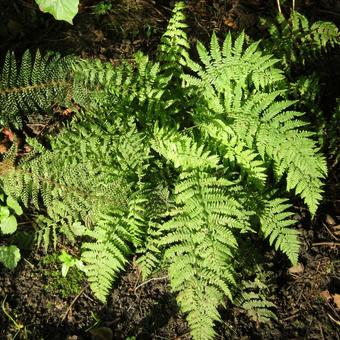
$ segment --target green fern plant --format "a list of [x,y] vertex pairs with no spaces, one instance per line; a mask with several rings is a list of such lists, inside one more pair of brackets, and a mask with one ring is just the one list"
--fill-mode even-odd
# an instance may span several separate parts
[[[322,185],[327,172],[325,161],[301,113],[290,108],[296,103],[285,99],[284,74],[277,66],[279,60],[262,52],[257,42],[246,45],[244,32],[235,41],[228,33],[221,47],[216,34],[212,36],[209,49],[198,41],[197,48],[199,61],[189,58],[189,44],[185,33],[184,6],[180,1],[175,7],[173,17],[161,42],[157,59],[153,61],[139,52],[133,65],[125,63],[117,67],[97,61],[75,60],[72,65],[72,88],[88,94],[85,109],[55,137],[50,137],[48,148],[28,139],[34,150],[23,158],[0,164],[1,186],[6,194],[39,211],[38,241],[48,245],[50,232],[58,237],[61,232],[71,239],[82,236],[82,259],[92,291],[101,301],[105,301],[114,280],[124,268],[134,253],[138,253],[144,279],[159,269],[168,270],[171,287],[183,312],[186,316],[194,339],[211,339],[215,336],[214,323],[220,319],[219,308],[226,298],[232,301],[238,287],[237,262],[243,249],[238,245],[241,238],[255,233],[287,256],[294,265],[298,261],[299,243],[298,233],[294,229],[289,195],[299,195],[314,215],[322,198]],[[272,306],[259,296],[263,308]],[[12,100],[10,95],[2,100]]]
[[267,281],[268,281],[266,273],[258,266],[256,269],[255,278],[251,280],[243,280],[241,289],[238,295],[235,300],[235,305],[243,309],[256,324],[265,323],[270,323],[274,320],[277,320],[277,316],[274,312],[275,308],[275,304],[267,297],[270,293],[270,286]]
[[287,98],[297,100],[295,107],[302,111],[306,111],[310,115],[309,120],[313,125],[314,130],[317,132],[320,145],[326,150],[329,142],[327,139],[327,133],[329,122],[329,117],[321,108],[320,80],[318,75],[314,72],[316,65],[317,58],[334,47],[340,44],[340,33],[336,25],[332,22],[318,21],[311,24],[305,16],[295,11],[294,10],[287,19],[280,13],[274,22],[268,19],[261,19],[262,23],[267,29],[269,36],[262,41],[262,45],[266,51],[273,53],[274,56],[279,59],[287,77],[287,84],[283,86],[288,88],[286,95]]
[[282,14],[277,14],[276,22],[266,19],[261,20],[262,25],[267,28],[270,36],[263,41],[264,47],[268,52],[272,53],[281,60],[282,65],[285,70],[290,70],[295,64],[304,66],[308,62],[312,61],[321,54],[321,52],[326,51],[329,47],[333,47],[340,44],[340,34],[338,28],[334,23],[322,21],[318,21],[311,24],[305,16],[295,11],[293,11],[287,20]]

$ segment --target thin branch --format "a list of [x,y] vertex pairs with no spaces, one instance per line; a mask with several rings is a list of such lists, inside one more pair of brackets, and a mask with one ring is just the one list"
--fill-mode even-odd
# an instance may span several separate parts
[[72,308],[75,303],[83,293],[88,286],[87,284],[78,294],[72,301],[71,303],[62,317],[61,322],[63,322],[66,318]]
[[282,14],[281,6],[280,1],[281,0],[277,0],[277,5],[279,13]]
[[312,246],[329,246],[331,247],[340,246],[340,243],[338,242],[319,242],[315,243],[312,243]]
[[169,276],[166,276],[162,277],[152,278],[144,282],[137,286],[134,290],[136,292],[137,289],[147,284],[152,281],[163,280],[167,279],[168,277]]

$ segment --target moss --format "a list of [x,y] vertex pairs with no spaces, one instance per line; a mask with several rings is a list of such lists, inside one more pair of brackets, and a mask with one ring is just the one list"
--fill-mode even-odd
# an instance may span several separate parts
[[46,282],[43,288],[46,293],[52,295],[58,295],[60,298],[65,299],[71,296],[78,294],[82,287],[83,282],[85,277],[83,273],[74,267],[70,268],[66,277],[62,277],[61,270],[61,264],[59,260],[57,254],[44,256],[42,263],[45,268],[43,270],[43,275]]

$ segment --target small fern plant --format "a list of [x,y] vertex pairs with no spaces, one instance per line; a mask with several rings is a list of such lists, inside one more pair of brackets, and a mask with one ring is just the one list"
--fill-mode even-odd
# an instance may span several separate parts
[[305,16],[294,10],[288,19],[284,17],[281,13],[278,14],[275,22],[268,19],[261,19],[262,25],[268,29],[269,37],[263,41],[264,49],[273,54],[281,60],[283,68],[287,71],[297,64],[304,66],[317,58],[323,52],[330,48],[340,44],[340,33],[336,25],[331,22],[321,21],[317,21],[311,24]]
[[[172,18],[161,42],[157,59],[153,61],[139,52],[133,65],[125,63],[115,67],[106,62],[77,60],[73,62],[72,86],[85,89],[88,94],[85,109],[55,137],[50,136],[48,148],[29,138],[34,151],[21,158],[3,162],[1,169],[1,186],[7,195],[38,211],[37,235],[41,242],[48,243],[51,234],[56,238],[61,232],[71,239],[81,238],[82,244],[82,259],[92,290],[98,299],[106,301],[112,284],[134,254],[145,278],[160,269],[168,271],[171,289],[176,295],[181,311],[185,313],[194,339],[211,339],[215,336],[214,324],[220,319],[219,308],[228,299],[232,302],[240,274],[236,275],[237,260],[243,256],[239,241],[245,237],[255,234],[286,255],[293,264],[298,262],[299,244],[298,232],[293,228],[294,221],[290,197],[298,194],[314,216],[321,200],[323,181],[326,176],[326,163],[302,113],[294,110],[295,101],[284,100],[284,73],[274,65],[279,61],[259,50],[259,41],[246,46],[244,32],[235,41],[229,33],[221,45],[214,33],[208,48],[198,41],[197,48],[199,60],[190,59],[183,2],[175,5]],[[265,315],[264,307],[272,307],[270,303],[263,302],[261,313]]]
[[297,107],[301,110],[308,112],[310,116],[309,119],[312,123],[315,130],[317,131],[320,145],[326,150],[326,146],[330,143],[327,129],[328,130],[329,121],[327,113],[323,112],[320,104],[321,80],[319,75],[315,70],[318,66],[318,60],[323,55],[334,47],[340,44],[340,34],[339,30],[335,24],[331,22],[319,21],[311,23],[303,14],[293,11],[287,19],[280,13],[274,21],[267,19],[261,19],[262,23],[267,29],[269,36],[262,41],[263,48],[278,58],[287,78],[287,82],[288,90],[286,94],[287,98],[298,100]]

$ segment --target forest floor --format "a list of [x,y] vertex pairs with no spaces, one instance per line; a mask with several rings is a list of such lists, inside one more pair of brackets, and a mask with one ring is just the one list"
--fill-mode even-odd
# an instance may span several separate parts
[[[100,304],[93,296],[83,276],[73,270],[65,281],[60,274],[60,264],[54,256],[30,251],[29,246],[18,266],[13,272],[0,267],[0,339],[13,339],[15,335],[23,339],[135,339],[190,339],[189,329],[184,317],[177,308],[175,299],[169,289],[167,279],[164,273],[143,284],[133,263],[115,284],[107,305]],[[283,256],[270,251],[266,254],[267,266],[271,267],[270,278],[272,293],[270,299],[276,306],[277,321],[267,324],[258,324],[250,319],[240,308],[228,306],[220,311],[224,321],[217,326],[217,339],[340,339],[340,241],[339,166],[330,166],[325,199],[313,221],[298,202],[295,207],[299,219],[298,228],[301,233],[302,246],[299,266],[290,268]],[[130,0],[116,1],[115,9],[103,15],[95,14],[94,6],[98,1],[81,1],[80,11],[74,21],[74,26],[59,22],[39,12],[31,0],[0,0],[0,58],[9,49],[21,52],[28,49],[54,50],[66,55],[72,53],[87,58],[95,57],[113,62],[129,58],[138,50],[153,54],[170,16],[173,1]],[[277,11],[276,1],[256,0],[241,1],[231,0],[188,0],[189,35],[192,41],[206,41],[214,30],[220,38],[229,30],[243,29],[254,38],[261,38],[262,31],[258,24],[259,16],[274,16]],[[340,60],[339,49],[320,60],[318,67],[323,74],[324,92],[322,104],[324,110],[334,107],[336,97],[340,97]],[[297,1],[299,10],[311,19],[334,21],[338,26],[340,22],[340,2],[330,0],[318,1]],[[72,253],[73,249],[61,244],[59,248],[66,248]]]

